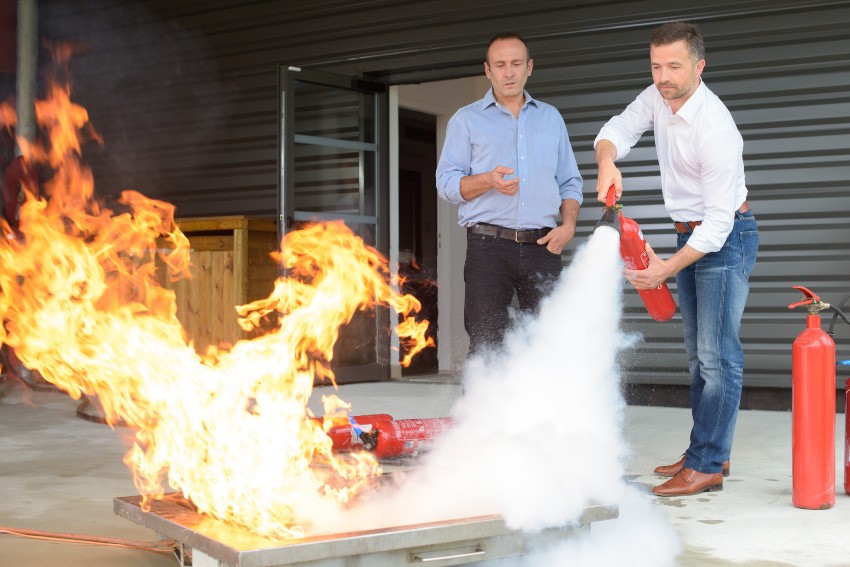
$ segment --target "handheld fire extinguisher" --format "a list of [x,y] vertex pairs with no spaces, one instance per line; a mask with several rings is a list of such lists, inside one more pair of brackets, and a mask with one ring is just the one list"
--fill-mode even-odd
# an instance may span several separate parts
[[[622,214],[622,205],[616,204],[616,196],[613,184],[609,189],[606,198],[606,205],[603,211],[603,215],[594,230],[600,226],[608,226],[616,229],[620,234],[620,254],[627,269],[634,270],[643,270],[649,267],[649,259],[646,250],[647,243],[637,222]],[[654,320],[661,322],[669,320],[675,314],[676,305],[668,288],[665,281],[657,287],[652,289],[638,289],[639,294],[648,312]]]
[[830,307],[828,303],[822,302],[819,296],[803,286],[792,286],[804,294],[803,300],[788,305],[790,310],[800,306],[807,306],[806,328],[795,339],[792,346],[792,502],[797,508],[812,509],[830,509],[835,503],[835,342],[822,328],[819,312]]

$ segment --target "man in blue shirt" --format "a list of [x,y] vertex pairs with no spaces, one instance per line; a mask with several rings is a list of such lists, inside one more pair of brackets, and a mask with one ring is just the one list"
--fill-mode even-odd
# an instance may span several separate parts
[[[467,228],[467,251],[464,273],[466,292],[464,317],[466,330],[470,338],[470,355],[500,344],[510,321],[509,309],[516,291],[520,309],[533,312],[558,278],[562,267],[560,253],[574,235],[582,194],[582,181],[562,117],[555,107],[532,98],[523,88],[534,67],[525,41],[514,33],[505,33],[492,38],[488,47],[483,69],[492,86],[483,99],[460,109],[448,123],[446,138],[436,174],[438,192],[442,198],[459,206],[459,224]],[[560,213],[562,225],[556,225]]]

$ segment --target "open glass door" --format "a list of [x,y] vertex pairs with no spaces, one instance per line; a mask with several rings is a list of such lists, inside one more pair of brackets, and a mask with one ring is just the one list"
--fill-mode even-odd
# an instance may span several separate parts
[[[388,108],[386,84],[294,67],[281,66],[279,72],[280,99],[279,166],[279,227],[281,236],[299,223],[326,220],[341,220],[367,243],[387,257],[389,250],[388,214],[388,160],[386,156]],[[334,353],[333,367],[338,383],[385,380],[390,376],[390,313],[385,307],[368,311],[359,311],[351,322],[342,328]]]

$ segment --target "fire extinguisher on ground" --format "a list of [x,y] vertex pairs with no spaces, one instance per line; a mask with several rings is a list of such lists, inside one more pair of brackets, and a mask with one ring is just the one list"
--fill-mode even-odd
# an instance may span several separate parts
[[[844,489],[846,494],[850,495],[850,378],[847,378],[845,385],[845,442],[844,465]],[[841,361],[842,366],[850,366],[850,360]]]
[[[594,229],[604,225],[616,229],[620,234],[620,253],[626,268],[632,270],[643,270],[649,267],[649,259],[646,250],[646,242],[638,223],[622,214],[622,205],[617,205],[615,192],[613,184],[608,191],[602,217]],[[675,314],[676,305],[665,282],[662,282],[658,287],[651,289],[638,289],[639,294],[648,312],[654,320],[661,322],[669,320]]]
[[[804,294],[803,300],[789,305],[789,310],[805,305],[807,309],[806,328],[796,338],[792,346],[792,500],[795,507],[809,509],[830,509],[835,503],[835,489],[836,358],[835,343],[831,336],[821,328],[820,311],[830,308],[830,304],[823,302],[817,294],[802,286],[792,286]],[[845,456],[845,490],[848,470]],[[838,308],[834,308],[839,315],[847,320]]]
[[363,433],[364,448],[374,454],[377,459],[387,459],[414,456],[429,448],[434,438],[449,428],[453,422],[453,418],[429,418],[425,419],[415,419],[397,420],[378,423],[371,433]]
[[[392,421],[393,417],[388,414],[369,414],[338,418],[314,418],[315,422],[325,430],[325,434],[331,439],[333,451],[349,451],[363,448],[363,436],[373,431],[379,423]],[[325,426],[325,420],[331,421]]]
[[[845,434],[844,469],[844,489],[846,494],[850,495],[850,376],[845,380],[845,405],[844,409],[845,417]],[[850,319],[841,311],[850,299],[850,294],[846,294],[837,307],[833,306],[834,313],[828,329],[827,334],[834,339],[834,332],[835,324],[840,316],[850,326]],[[840,371],[850,371],[850,360],[837,361],[836,368],[836,372]]]

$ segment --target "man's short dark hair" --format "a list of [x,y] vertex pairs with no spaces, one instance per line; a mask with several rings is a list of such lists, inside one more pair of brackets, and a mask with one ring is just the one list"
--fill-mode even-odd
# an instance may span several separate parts
[[515,33],[511,32],[504,32],[499,34],[498,34],[491,39],[488,44],[485,53],[485,57],[484,61],[489,64],[488,60],[490,47],[497,41],[514,39],[520,41],[524,45],[526,50],[527,60],[531,58],[530,52],[528,46],[526,42],[522,37]]
[[704,41],[699,29],[696,25],[684,22],[669,22],[652,29],[650,36],[650,45],[655,46],[667,45],[679,41],[684,40],[688,46],[689,52],[694,62],[698,61],[705,58],[705,52]]

